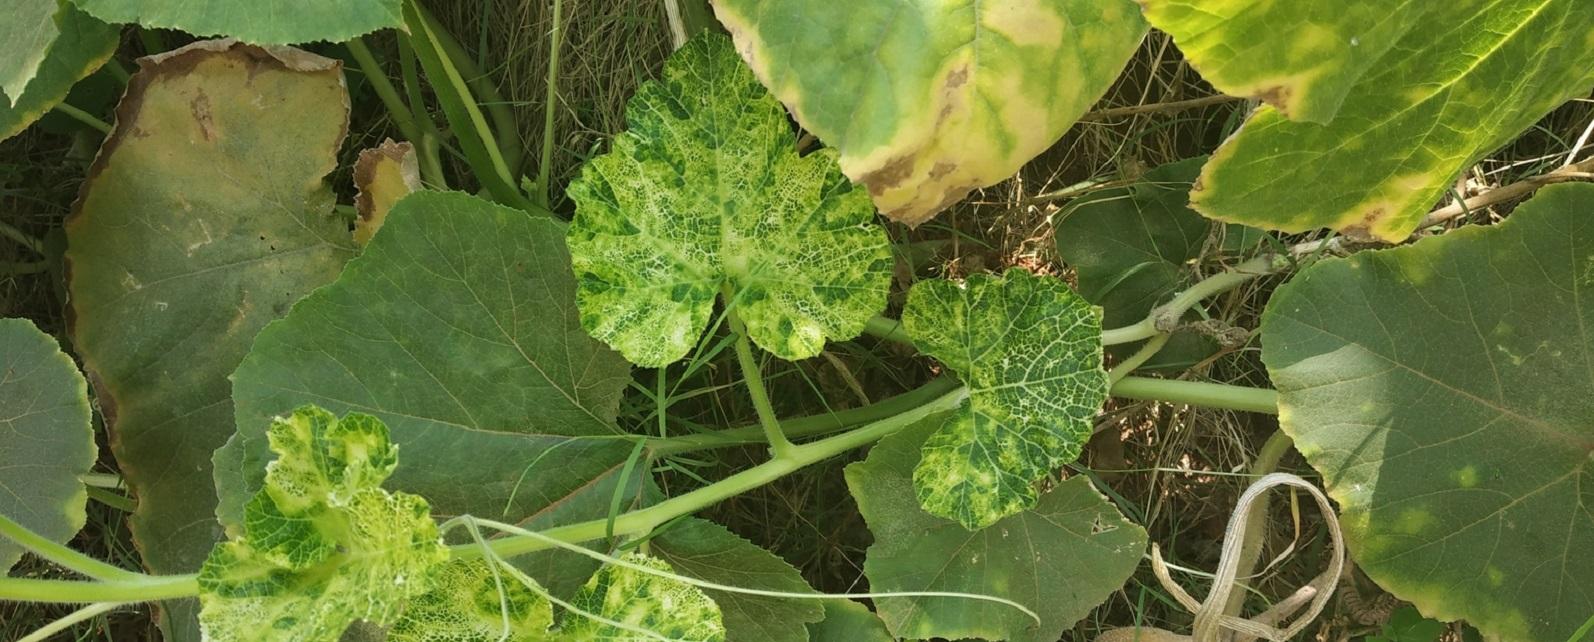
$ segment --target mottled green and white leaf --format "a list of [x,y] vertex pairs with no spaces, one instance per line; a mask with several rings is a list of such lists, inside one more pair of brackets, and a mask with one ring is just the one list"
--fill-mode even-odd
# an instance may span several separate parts
[[429,577],[448,557],[424,498],[382,490],[381,484],[396,466],[398,453],[389,440],[386,427],[375,417],[352,413],[341,418],[309,405],[274,421],[269,431],[270,445],[279,458],[268,464],[265,485],[247,506],[243,533],[213,550],[199,573],[202,635],[208,640],[251,640],[257,642],[335,642],[355,620],[381,625],[393,622],[410,597],[427,591]]
[[[86,382],[72,359],[62,352],[55,340],[24,319],[0,319],[0,445],[0,514],[37,534],[57,543],[71,539],[85,524],[86,491],[79,477],[89,472],[97,456]],[[19,560],[24,549],[10,540],[0,536],[0,575]]]
[[381,29],[404,28],[401,10],[403,0],[71,0],[87,12],[107,22],[135,23],[144,27],[181,30],[199,36],[226,36],[257,45],[287,45],[320,41],[341,42]]
[[1594,444],[1594,333],[1594,185],[1565,185],[1546,188],[1497,227],[1468,227],[1406,247],[1319,262],[1279,289],[1267,307],[1262,326],[1265,363],[1279,391],[1280,420],[1341,507],[1345,536],[1360,567],[1383,587],[1439,620],[1465,619],[1486,633],[1510,640],[1561,642],[1572,637],[1594,611],[1594,473],[1590,467]]
[[[212,517],[217,503],[210,465],[212,454],[235,430],[228,376],[244,356],[259,329],[313,289],[332,280],[353,251],[346,222],[333,212],[334,198],[323,179],[333,168],[347,127],[347,94],[337,62],[294,49],[266,50],[230,42],[206,41],[142,61],[118,110],[117,126],[101,149],[75,209],[66,222],[74,342],[94,383],[121,472],[139,501],[130,525],[146,566],[159,573],[194,573],[222,533]],[[161,622],[169,637],[185,641],[197,637],[192,614],[169,610]],[[273,414],[288,412],[306,399],[273,410]],[[240,507],[251,495],[233,498]]]
[[1290,120],[1329,123],[1354,86],[1436,5],[1419,0],[1319,2],[1283,0],[1140,0],[1146,19],[1159,29],[1172,35],[1181,52],[1202,77],[1225,94],[1262,99]]
[[428,580],[428,591],[411,598],[401,617],[388,630],[387,639],[391,642],[543,642],[550,639],[549,630],[553,621],[552,607],[548,600],[533,591],[507,572],[496,573],[484,560],[450,561],[435,570]]
[[[564,614],[557,639],[566,642],[649,642],[660,638],[685,642],[723,642],[726,638],[719,607],[697,587],[676,580],[615,565],[604,565],[571,600],[573,607],[623,625],[617,626],[572,612]],[[660,571],[672,572],[671,566],[662,560],[637,553],[626,553],[621,560]],[[647,631],[658,637],[637,633],[638,629]]]
[[53,0],[13,0],[16,4],[8,11],[18,12],[11,16],[0,16],[0,141],[12,137],[46,114],[64,99],[74,84],[93,73],[112,56],[119,42],[119,29],[93,18],[70,3]]
[[896,597],[876,599],[879,616],[899,639],[980,639],[1019,642],[1056,642],[1061,634],[1122,586],[1138,565],[1146,546],[1146,532],[1126,518],[1081,476],[1073,477],[1041,493],[1034,508],[1002,519],[981,530],[971,531],[955,522],[921,510],[913,480],[925,444],[940,428],[943,418],[933,416],[877,443],[865,461],[847,466],[845,479],[876,542],[868,550],[864,568],[872,592],[940,591],[976,594],[1006,599],[1026,606],[1041,617],[1039,624],[1015,607],[989,601],[949,597]]
[[782,358],[792,360],[816,356],[828,340],[851,339],[885,306],[892,264],[886,233],[872,222],[874,211],[867,196],[840,173],[832,151],[821,150],[799,157],[785,113],[736,55],[728,38],[707,33],[690,41],[669,58],[661,79],[643,84],[627,107],[628,130],[614,138],[611,151],[591,160],[567,190],[577,209],[569,234],[584,328],[640,366],[663,366],[685,356],[708,326],[716,295],[728,292],[754,343]]
[[953,519],[974,531],[1035,505],[1037,495],[1034,484],[1055,469],[1076,459],[1091,433],[1093,419],[1105,401],[1109,384],[1102,364],[1101,311],[1076,294],[1059,278],[1033,275],[1015,267],[1001,276],[975,275],[962,284],[944,280],[922,281],[911,289],[902,322],[917,348],[954,370],[969,388],[969,397],[925,443],[923,459],[916,464],[913,477],[920,502],[932,514]]
[[[1212,218],[1294,233],[1324,227],[1389,241],[1404,240],[1465,168],[1512,139],[1552,109],[1594,88],[1594,65],[1577,63],[1594,57],[1594,14],[1584,0],[1460,0],[1442,3],[1383,3],[1362,0],[1346,3],[1270,3],[1263,5],[1294,14],[1303,11],[1361,14],[1365,9],[1394,22],[1408,20],[1406,5],[1419,5],[1423,11],[1417,27],[1408,29],[1349,89],[1337,114],[1326,124],[1290,121],[1276,107],[1261,108],[1215,152],[1192,195],[1192,206]],[[1268,47],[1295,47],[1318,38],[1312,24],[1277,28]],[[1211,36],[1229,41],[1241,35]],[[1217,29],[1239,26],[1218,22]]]
[[1028,161],[1052,145],[1114,82],[1147,30],[1132,0],[1013,0],[933,2],[832,2],[828,0],[719,0],[714,9],[761,80],[789,108],[802,126],[839,151],[842,171],[869,190],[880,210],[893,220],[920,224],[974,190],[1007,179]]

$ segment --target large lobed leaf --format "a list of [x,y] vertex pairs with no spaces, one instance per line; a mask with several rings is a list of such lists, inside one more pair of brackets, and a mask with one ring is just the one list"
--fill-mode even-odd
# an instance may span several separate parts
[[334,642],[357,620],[381,625],[390,623],[402,612],[410,596],[426,592],[431,574],[449,558],[424,499],[403,493],[389,493],[380,486],[397,464],[398,449],[389,442],[386,426],[372,416],[351,413],[340,419],[325,411],[308,405],[274,421],[269,430],[271,448],[279,457],[267,465],[265,485],[248,504],[243,531],[232,540],[217,546],[200,569],[200,624],[205,640],[271,642]]
[[[414,455],[396,468],[391,487],[425,496],[440,515],[472,514],[537,527],[605,517],[618,483],[634,490],[638,475],[621,478],[633,442],[613,424],[621,395],[630,375],[624,360],[586,335],[579,325],[563,224],[462,194],[422,191],[404,198],[390,211],[381,230],[335,282],[300,301],[286,318],[265,328],[233,377],[237,435],[215,455],[222,522],[235,529],[240,520],[236,508],[260,486],[268,418],[308,402],[340,412],[358,411],[378,416],[390,427],[394,441]],[[539,579],[557,590],[581,583],[593,568],[569,553],[541,553],[516,560],[573,576],[561,584],[534,570]]]
[[614,139],[612,151],[591,160],[567,191],[578,207],[568,236],[578,279],[582,326],[640,366],[661,366],[683,358],[708,326],[716,295],[728,291],[754,343],[790,361],[817,355],[827,340],[852,339],[885,305],[892,263],[885,231],[872,223],[874,211],[866,195],[847,182],[827,149],[800,156],[783,110],[744,66],[725,37],[706,33],[687,43],[670,58],[660,80],[644,83],[627,107],[628,130]]
[[1594,483],[1590,468],[1594,440],[1594,270],[1594,185],[1547,187],[1499,226],[1465,228],[1406,247],[1325,261],[1302,272],[1274,295],[1263,318],[1264,360],[1280,393],[1280,421],[1341,506],[1347,540],[1362,569],[1386,588],[1439,620],[1463,619],[1503,639],[1563,642],[1594,613]]
[[1193,207],[1213,218],[1292,232],[1328,227],[1391,241],[1405,238],[1464,168],[1508,141],[1559,104],[1584,94],[1593,86],[1594,14],[1585,0],[1458,0],[1451,2],[1242,2],[1238,0],[1192,3],[1187,0],[1144,0],[1152,23],[1169,31],[1211,81],[1232,92],[1270,94],[1283,108],[1263,107],[1213,155],[1192,195]]
[[1062,280],[1013,268],[1000,277],[976,274],[962,284],[941,280],[919,282],[910,290],[902,322],[917,347],[955,371],[969,388],[969,397],[925,442],[923,459],[915,466],[913,480],[923,507],[932,514],[953,519],[973,531],[1036,505],[1035,483],[1056,468],[1077,458],[1092,429],[1092,420],[1107,398],[1108,380],[1102,365],[1101,311],[1078,296]]
[[926,442],[938,431],[942,418],[933,416],[879,442],[864,461],[847,466],[845,478],[876,541],[868,551],[864,569],[873,592],[941,591],[967,593],[1002,598],[1020,603],[1040,615],[1039,624],[1011,605],[960,597],[894,597],[876,599],[880,617],[897,639],[972,638],[1018,642],[1052,642],[1122,585],[1135,569],[1146,546],[1146,532],[1126,518],[1081,476],[1073,477],[1040,494],[1034,508],[1004,518],[983,529],[971,531],[958,523],[924,512],[916,501],[916,469]]
[[202,36],[230,36],[249,43],[263,45],[285,45],[317,41],[340,42],[384,28],[404,28],[401,12],[402,0],[72,0],[85,11],[107,22],[136,23],[145,27],[175,29]]
[[[222,41],[207,41],[142,61],[118,110],[117,128],[104,144],[66,227],[74,340],[97,391],[122,472],[139,501],[130,526],[148,568],[161,573],[193,573],[222,533],[212,517],[217,502],[210,469],[211,453],[232,434],[234,423],[228,374],[239,364],[258,330],[315,287],[332,280],[353,250],[345,222],[333,213],[333,196],[323,179],[331,171],[346,128],[347,94],[337,62],[288,48],[269,50]],[[191,616],[164,617],[163,624],[174,638],[189,639],[193,633]]]
[[932,2],[834,2],[827,0],[722,0],[714,3],[715,11],[756,73],[805,128],[839,151],[841,168],[855,181],[867,187],[881,211],[894,220],[917,225],[975,190],[1008,178],[1026,162],[1049,147],[1111,86],[1147,30],[1131,0],[1015,0]]
[[[0,507],[0,514],[49,540],[64,543],[84,526],[86,493],[79,476],[89,472],[97,456],[86,383],[73,360],[62,352],[54,339],[23,319],[0,319],[0,445]],[[22,549],[10,540],[0,536],[0,575],[21,559]]]
[[14,3],[10,9],[0,9],[0,140],[12,137],[43,116],[65,99],[72,86],[92,73],[111,58],[119,42],[119,29],[91,17],[69,2],[54,0],[9,0]]

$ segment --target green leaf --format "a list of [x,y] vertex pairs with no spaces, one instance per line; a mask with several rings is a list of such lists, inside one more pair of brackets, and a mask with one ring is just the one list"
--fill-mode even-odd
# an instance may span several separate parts
[[923,460],[915,467],[913,478],[920,502],[930,513],[955,520],[973,531],[1035,505],[1035,483],[1057,468],[1076,459],[1092,431],[1092,420],[1107,398],[1108,380],[1102,365],[1101,312],[1072,291],[1063,281],[1013,268],[1002,276],[974,275],[964,285],[942,280],[920,282],[911,289],[902,322],[917,347],[957,373],[970,389],[969,397],[925,443]]
[[448,559],[425,500],[417,496],[384,491],[380,486],[397,464],[398,449],[390,443],[386,427],[375,417],[352,413],[340,418],[308,405],[274,421],[269,431],[271,448],[279,457],[267,467],[266,484],[248,505],[242,535],[217,546],[200,569],[200,626],[206,640],[251,640],[257,642],[335,642],[355,620],[381,625],[389,623],[403,610],[408,597],[426,592],[429,574]]
[[1361,568],[1384,587],[1437,620],[1463,619],[1504,640],[1563,642],[1594,612],[1594,522],[1590,452],[1594,450],[1594,332],[1594,185],[1546,187],[1497,227],[1468,227],[1407,247],[1319,262],[1277,290],[1263,318],[1264,360],[1278,389],[1281,422],[1341,507],[1346,537]]
[[[11,6],[0,14],[0,96],[12,95],[21,96],[60,33],[55,20],[57,13],[64,10],[57,0],[12,0]],[[0,100],[0,106],[7,105],[6,101]]]
[[864,605],[851,600],[833,599],[824,601],[824,619],[817,623],[808,624],[808,639],[817,642],[894,642],[883,621]]
[[627,107],[628,130],[614,139],[612,151],[590,161],[567,191],[578,207],[570,232],[584,328],[640,366],[662,366],[684,357],[708,325],[715,296],[728,288],[754,342],[782,359],[795,360],[818,355],[826,340],[853,339],[885,305],[893,265],[885,231],[872,223],[874,211],[866,195],[847,182],[827,149],[800,156],[783,110],[762,88],[722,35],[704,34],[690,41],[669,58],[661,80],[645,83]]
[[1002,181],[1051,145],[1112,85],[1147,30],[1132,0],[1032,0],[1024,2],[908,2],[837,3],[824,0],[723,0],[713,3],[718,15],[759,77],[807,129],[840,152],[840,166],[849,177],[868,188],[880,210],[894,220],[917,225],[976,189]]
[[1003,519],[982,530],[970,531],[954,522],[924,512],[917,503],[912,478],[924,444],[938,429],[941,418],[931,417],[879,442],[865,461],[847,466],[847,482],[876,541],[868,550],[864,569],[874,592],[939,591],[980,594],[1016,601],[1041,615],[1040,625],[1013,606],[965,598],[925,597],[882,598],[876,601],[881,617],[895,636],[906,639],[975,638],[1021,642],[1052,642],[1122,585],[1135,569],[1146,546],[1146,532],[1125,518],[1081,476],[1072,477],[1041,494],[1035,508]]
[[1251,0],[1140,0],[1147,21],[1172,36],[1187,60],[1213,86],[1227,94],[1261,99],[1288,119],[1325,124],[1332,119],[1356,83],[1420,22],[1430,5],[1419,0],[1320,2],[1257,2]]
[[[23,319],[0,319],[0,443],[6,444],[0,448],[0,513],[31,531],[58,543],[67,541],[84,526],[87,495],[80,477],[91,469],[97,456],[86,384],[75,363],[61,351],[54,338],[38,330],[31,322]],[[22,548],[0,536],[0,574],[21,558]]]
[[[458,193],[421,191],[402,199],[388,215],[383,228],[337,280],[300,301],[286,318],[264,329],[233,377],[237,435],[215,456],[222,522],[232,529],[240,522],[236,507],[261,485],[259,470],[267,455],[263,436],[270,417],[309,401],[337,412],[359,411],[381,417],[405,452],[422,453],[397,466],[391,487],[425,496],[440,515],[472,514],[507,521],[527,520],[527,528],[605,517],[618,483],[634,489],[639,475],[621,476],[634,442],[614,425],[620,396],[629,379],[629,365],[586,335],[578,323],[563,224]],[[583,582],[592,569],[569,552],[532,555],[552,571],[569,568],[573,585]],[[563,585],[533,573],[556,591]]]
[[[652,554],[667,562],[681,575],[701,580],[743,588],[793,593],[810,593],[815,592],[789,563],[715,523],[699,519],[685,519],[650,541]],[[734,640],[777,642],[805,642],[810,639],[804,624],[820,621],[825,616],[821,600],[779,598],[711,590],[704,590],[706,594],[717,603],[722,613],[727,638]]]
[[273,0],[266,2],[255,0],[73,0],[85,11],[107,22],[136,23],[145,27],[175,29],[202,36],[227,36],[257,45],[283,45],[319,41],[340,42],[381,29],[403,27],[401,12],[402,0]]
[[[726,634],[719,607],[698,588],[678,581],[613,565],[604,565],[570,601],[577,608],[635,628],[648,630],[666,639],[693,642],[724,642]],[[659,639],[642,635],[572,613],[566,613],[557,639],[572,642],[639,642]],[[670,565],[662,560],[635,553],[627,553],[620,559],[661,571],[672,571]]]
[[[1263,107],[1213,155],[1191,197],[1194,208],[1213,218],[1291,232],[1327,227],[1390,241],[1404,240],[1462,170],[1505,143],[1564,101],[1586,94],[1594,83],[1594,65],[1569,63],[1594,58],[1594,16],[1584,0],[1464,0],[1396,4],[1361,0],[1337,3],[1269,3],[1266,10],[1235,24],[1217,22],[1211,28],[1238,31],[1207,37],[1250,44],[1248,23],[1273,20],[1271,13],[1309,12],[1345,16],[1346,21],[1379,20],[1379,29],[1411,20],[1408,4],[1421,6],[1420,26],[1406,31],[1348,90],[1338,114],[1326,124],[1290,121],[1277,108]],[[1312,48],[1319,39],[1345,35],[1309,22],[1302,27],[1279,30],[1257,49]]]
[[[1215,225],[1188,207],[1188,190],[1207,158],[1198,157],[1160,166],[1148,172],[1132,187],[1099,191],[1077,201],[1054,225],[1058,254],[1076,271],[1080,296],[1104,309],[1103,327],[1116,328],[1143,321],[1152,309],[1195,281],[1192,263],[1201,257]],[[1216,352],[1219,347],[1208,337],[1191,333],[1178,333],[1142,369],[1186,368]],[[1126,345],[1113,352],[1121,358],[1133,353],[1137,346]],[[1241,238],[1230,240],[1226,234],[1225,240],[1243,248]],[[1238,232],[1235,237],[1249,236]]]
[[[104,23],[79,10],[72,3],[61,3],[58,9],[56,0],[21,0],[14,10],[21,12],[18,16],[0,18],[0,83],[0,140],[10,138],[47,113],[64,99],[74,84],[93,73],[112,56],[119,42],[119,28]],[[49,19],[41,21],[34,12],[50,8]]]
[[[435,570],[430,577],[428,591],[411,599],[403,614],[388,631],[388,642],[541,642],[549,639],[548,631],[554,619],[550,603],[508,574],[500,572],[496,581],[490,566],[483,560],[451,561]],[[506,613],[508,629],[506,636]]]
[[[333,194],[324,182],[346,131],[346,93],[337,62],[295,50],[270,50],[211,40],[142,61],[119,108],[118,128],[104,143],[66,228],[74,341],[95,384],[121,470],[140,501],[130,526],[146,564],[157,573],[193,573],[222,534],[211,518],[217,502],[210,471],[211,454],[234,430],[229,374],[242,359],[258,330],[310,290],[333,279],[353,250],[346,222],[333,213]],[[191,617],[166,617],[163,623],[174,638],[192,638]]]

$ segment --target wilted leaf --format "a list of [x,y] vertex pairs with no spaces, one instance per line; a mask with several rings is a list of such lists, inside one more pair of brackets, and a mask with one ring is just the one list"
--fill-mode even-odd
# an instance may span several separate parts
[[784,360],[817,356],[826,340],[852,339],[885,304],[893,264],[885,232],[872,223],[874,212],[867,196],[847,182],[827,149],[799,156],[784,112],[740,61],[726,37],[707,33],[689,42],[669,58],[661,80],[645,83],[627,106],[628,130],[614,139],[612,151],[590,161],[567,191],[578,207],[569,234],[584,328],[640,366],[662,366],[684,357],[707,327],[716,295],[728,289],[753,341]]
[[[726,638],[719,607],[698,588],[678,581],[613,565],[604,565],[570,601],[577,608],[635,628],[643,629],[669,640],[688,642],[723,642]],[[565,613],[557,639],[569,642],[643,642],[659,639],[640,634],[571,613]],[[622,557],[625,561],[662,571],[672,571],[671,566],[663,560],[629,552]]]
[[360,245],[366,245],[382,225],[388,213],[399,200],[422,187],[419,174],[418,162],[413,145],[407,142],[397,143],[388,138],[378,147],[361,151],[354,170],[354,180],[358,193],[356,199],[357,218],[354,225],[353,238]]
[[[322,179],[332,168],[346,128],[346,93],[337,62],[296,50],[269,50],[212,40],[142,61],[119,108],[118,128],[106,141],[66,225],[74,340],[96,387],[123,474],[140,501],[131,528],[147,566],[161,573],[194,572],[221,533],[212,516],[217,502],[210,471],[211,454],[234,430],[228,375],[244,356],[258,329],[315,287],[332,280],[353,250],[345,223],[332,213],[333,196]],[[167,617],[164,622],[173,638],[191,638],[191,617]]]
[[[86,494],[80,477],[91,469],[97,455],[86,384],[75,363],[61,351],[55,340],[23,319],[0,319],[0,445],[0,507],[0,514],[55,542],[66,542],[84,526]],[[23,549],[10,540],[0,536],[0,575],[19,560]]]
[[[336,281],[303,299],[285,319],[264,329],[233,377],[237,434],[216,456],[222,523],[236,529],[241,503],[260,486],[268,418],[307,402],[341,412],[358,411],[380,417],[409,457],[395,470],[390,487],[426,497],[437,514],[469,514],[542,528],[551,520],[567,523],[606,516],[617,482],[634,487],[638,476],[620,479],[633,442],[614,425],[621,392],[629,379],[629,366],[580,329],[562,224],[459,193],[421,191],[404,198],[389,215],[382,230]],[[582,557],[552,552],[528,556],[552,570],[570,570],[577,585],[592,571]],[[551,588],[563,588],[538,571],[533,573]]]
[[230,36],[251,44],[278,45],[305,43],[317,41],[341,42],[384,28],[404,28],[401,12],[402,0],[72,0],[90,14],[108,22],[136,23],[145,27],[175,29],[202,36]]
[[1318,2],[1235,0],[1139,0],[1150,23],[1173,36],[1183,54],[1208,82],[1226,94],[1262,99],[1288,119],[1318,123],[1329,123],[1356,83],[1436,5],[1418,0]]
[[1347,540],[1362,569],[1384,587],[1439,620],[1463,619],[1503,639],[1563,642],[1594,613],[1594,480],[1589,467],[1594,446],[1594,333],[1594,185],[1547,187],[1499,226],[1465,228],[1407,247],[1322,262],[1300,273],[1272,297],[1263,320],[1264,360],[1280,393],[1280,421],[1339,503]]
[[[1559,104],[1588,92],[1594,84],[1594,65],[1579,63],[1594,58],[1594,14],[1584,0],[1457,0],[1453,2],[1386,3],[1358,0],[1346,3],[1269,3],[1270,11],[1299,12],[1298,7],[1322,5],[1309,11],[1337,15],[1368,12],[1393,24],[1410,19],[1407,5],[1419,5],[1423,11],[1417,27],[1409,29],[1349,88],[1343,106],[1328,124],[1289,121],[1276,108],[1263,107],[1213,155],[1191,197],[1194,208],[1213,218],[1291,232],[1327,227],[1391,241],[1404,239],[1465,168],[1508,141]],[[1309,23],[1270,30],[1265,48],[1295,49],[1314,46],[1321,34]],[[1215,23],[1213,29],[1242,31],[1210,38],[1250,43],[1249,18],[1239,24]],[[1255,20],[1269,20],[1265,11]]]
[[242,534],[217,546],[206,560],[199,575],[202,631],[206,640],[249,640],[255,642],[335,642],[356,619],[380,625],[393,622],[411,596],[426,592],[431,572],[449,559],[423,497],[385,491],[380,486],[398,462],[398,449],[390,443],[385,425],[370,415],[348,414],[341,419],[310,405],[274,421],[269,430],[270,446],[279,458],[268,464],[265,485],[249,503]]
[[999,277],[975,274],[962,284],[942,280],[922,281],[911,289],[902,322],[916,346],[957,373],[970,389],[969,397],[929,438],[912,476],[921,504],[932,514],[953,519],[970,529],[979,529],[1036,504],[1034,484],[1057,467],[1075,460],[1091,434],[1092,420],[1107,398],[1108,382],[1102,365],[1101,312],[1074,293],[1064,281],[1014,268]]
[[428,580],[429,591],[411,598],[403,614],[388,631],[388,642],[543,642],[550,639],[548,632],[553,620],[552,608],[547,600],[529,589],[507,573],[500,572],[496,578],[485,560],[451,561],[435,570]]
[[95,19],[69,3],[59,3],[55,0],[13,0],[17,16],[0,17],[0,141],[14,136],[55,107],[65,98],[73,85],[94,72],[112,56],[119,42],[119,29]]
[[867,187],[880,210],[894,220],[917,225],[976,189],[1004,180],[1053,143],[1111,86],[1147,30],[1132,0],[1005,0],[982,2],[839,3],[826,0],[720,0],[713,6],[758,76],[808,130],[841,153],[840,165],[849,178]]
[[876,601],[882,619],[896,636],[903,639],[974,638],[1020,642],[1052,642],[1124,583],[1138,564],[1146,544],[1146,532],[1122,516],[1084,477],[1076,476],[1041,494],[1035,508],[1005,518],[984,529],[970,532],[958,523],[923,512],[916,499],[913,479],[923,446],[942,422],[940,417],[932,417],[879,442],[865,461],[847,466],[847,482],[876,541],[868,551],[864,569],[874,592],[938,591],[970,593],[1003,598],[1023,604],[1041,616],[1040,624],[1010,605],[964,598],[882,598]]
[[[713,522],[694,518],[681,521],[650,541],[652,554],[667,562],[681,575],[720,584],[743,588],[792,593],[810,593],[815,592],[789,563]],[[727,638],[734,641],[803,642],[810,640],[804,624],[818,621],[825,616],[821,600],[771,597],[711,590],[704,591],[721,610]]]

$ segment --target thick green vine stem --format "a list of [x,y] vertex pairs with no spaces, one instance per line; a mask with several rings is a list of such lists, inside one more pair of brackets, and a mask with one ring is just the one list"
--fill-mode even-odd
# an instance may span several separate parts
[[31,579],[0,577],[0,600],[29,602],[70,603],[112,602],[144,602],[197,596],[200,592],[197,575],[177,575],[173,576],[147,576],[142,579],[95,582]]
[[0,538],[11,540],[42,558],[72,571],[98,580],[119,581],[135,581],[150,577],[143,574],[123,569],[89,557],[31,531],[14,521],[0,514]]
[[1277,414],[1277,392],[1270,389],[1245,387],[1205,382],[1130,376],[1126,376],[1114,383],[1110,391],[1111,396],[1142,400],[1179,403],[1268,414]]
[[[958,388],[916,408],[819,441],[793,447],[787,454],[736,474],[710,485],[642,509],[620,515],[612,521],[612,533],[616,535],[642,535],[680,516],[690,514],[728,498],[764,485],[802,468],[855,448],[877,441],[930,415],[954,409],[969,395],[966,386]],[[543,535],[568,544],[603,539],[611,523],[607,518],[548,529]],[[494,540],[489,546],[496,554],[506,557],[542,550],[550,546],[544,541],[522,536]],[[477,545],[460,545],[453,548],[454,555],[463,558],[479,557],[483,554]]]
[[1275,273],[1288,267],[1291,263],[1287,256],[1269,253],[1250,259],[1220,273],[1207,277],[1181,292],[1168,302],[1153,309],[1145,319],[1132,325],[1103,331],[1102,335],[1103,345],[1115,345],[1147,339],[1160,334],[1174,331],[1187,311],[1206,298],[1227,291],[1256,278]]

